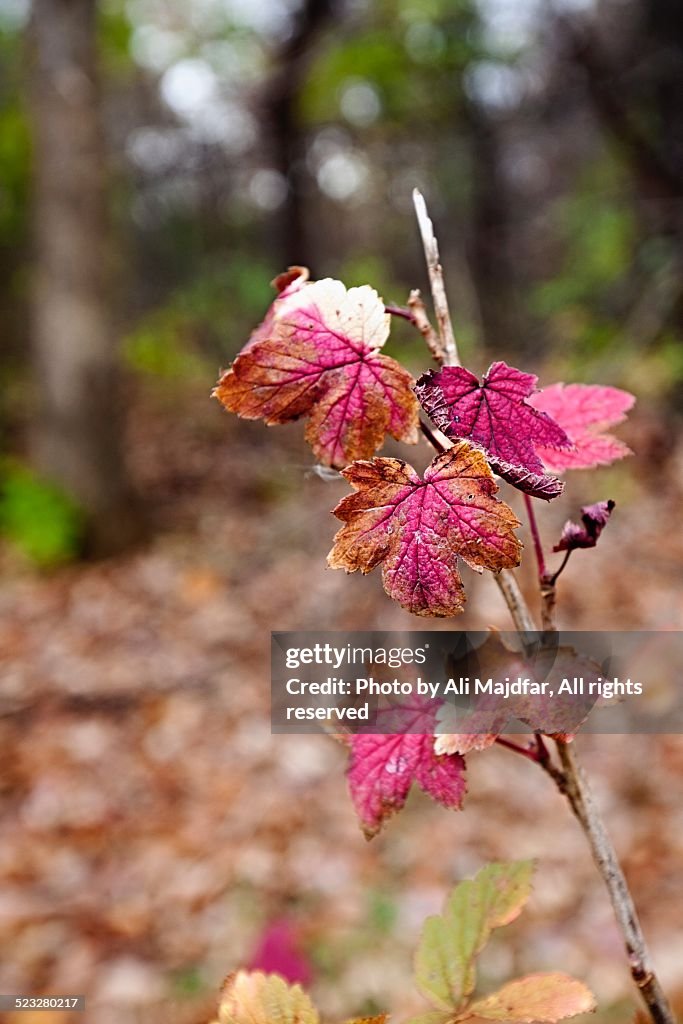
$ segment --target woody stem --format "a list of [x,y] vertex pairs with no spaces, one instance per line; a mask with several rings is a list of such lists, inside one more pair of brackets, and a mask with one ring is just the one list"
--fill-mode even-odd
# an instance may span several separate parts
[[535,553],[537,562],[539,578],[542,579],[546,574],[546,570],[545,559],[537,521],[533,504],[533,500],[528,494],[524,493],[523,497],[528,518]]

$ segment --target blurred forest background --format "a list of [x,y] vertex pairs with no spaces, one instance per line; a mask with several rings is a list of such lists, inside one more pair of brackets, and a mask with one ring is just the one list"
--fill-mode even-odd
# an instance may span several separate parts
[[197,0],[190,4],[159,0],[35,0],[2,0],[0,7],[0,298],[2,314],[3,529],[38,559],[68,554],[80,530],[77,508],[89,518],[88,540],[100,551],[126,545],[141,525],[134,475],[127,462],[129,414],[141,390],[176,391],[200,377],[205,385],[233,356],[269,299],[268,281],[288,263],[309,264],[315,274],[375,285],[387,301],[400,302],[424,276],[409,199],[414,184],[424,190],[440,230],[458,328],[466,353],[488,351],[523,360],[553,360],[558,374],[636,387],[675,410],[683,378],[681,277],[683,141],[683,60],[676,0],[544,3],[537,0],[345,0]]
[[[327,513],[345,489],[317,479],[297,425],[272,431],[228,417],[207,396],[220,368],[230,362],[271,300],[269,281],[292,262],[352,284],[370,283],[393,305],[427,282],[410,199],[414,185],[424,192],[437,227],[459,342],[468,365],[481,372],[494,354],[552,380],[611,383],[637,393],[637,411],[623,432],[637,459],[594,474],[574,474],[565,497],[543,513],[548,542],[579,504],[611,496],[619,506],[598,552],[575,555],[560,592],[562,624],[588,628],[681,628],[683,316],[683,21],[677,0],[36,0],[0,0],[0,763],[1,991],[86,991],[98,1024],[206,1020],[222,974],[253,956],[262,935],[297,933],[323,1009],[333,1016],[410,1006],[409,953],[424,915],[439,906],[446,886],[492,857],[538,856],[541,866],[533,920],[502,943],[488,966],[491,980],[521,969],[567,968],[594,985],[607,1020],[625,1021],[628,980],[610,913],[571,822],[543,783],[500,751],[472,758],[470,807],[450,817],[418,800],[371,848],[361,843],[342,781],[343,752],[324,739],[269,736],[267,636],[270,628],[409,628],[413,620],[383,598],[379,582],[324,571],[333,525]],[[586,739],[607,810],[667,983],[683,988],[681,745],[679,738]],[[506,624],[493,587],[467,579],[472,594],[463,625]],[[389,350],[418,372],[429,363],[408,324],[394,325]]]

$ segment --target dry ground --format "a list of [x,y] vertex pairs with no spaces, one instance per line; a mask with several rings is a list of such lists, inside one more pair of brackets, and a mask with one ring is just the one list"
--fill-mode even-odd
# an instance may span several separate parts
[[[379,578],[346,577],[323,566],[335,525],[328,513],[346,487],[305,474],[311,460],[297,426],[276,431],[232,420],[198,394],[179,409],[161,398],[135,403],[130,425],[132,470],[155,527],[154,539],[124,557],[38,576],[9,551],[2,553],[0,773],[0,992],[82,992],[88,998],[87,1024],[180,1024],[208,1019],[222,975],[249,958],[262,927],[284,915],[294,923],[313,963],[313,990],[329,1021],[375,1008],[389,1009],[399,1022],[420,1005],[410,986],[410,958],[423,917],[440,906],[447,887],[493,858],[538,858],[536,890],[526,916],[495,940],[485,961],[484,983],[493,984],[517,971],[561,968],[588,981],[605,1009],[630,996],[628,974],[609,907],[574,822],[544,775],[501,748],[470,756],[468,798],[463,813],[447,813],[420,796],[369,845],[358,828],[345,787],[343,748],[323,736],[270,736],[268,631],[289,628],[409,628],[417,623],[383,597]],[[547,541],[579,504],[614,496],[619,507],[597,551],[577,553],[560,587],[561,621],[576,628],[682,628],[681,449],[662,450],[662,425],[645,410],[630,429],[642,456],[611,472],[576,475],[561,507],[543,510]],[[683,988],[683,738],[585,737],[578,741],[632,885],[663,977],[672,988]],[[462,626],[507,625],[496,587],[466,571],[471,598]],[[19,1015],[12,1024],[67,1024],[69,1017]],[[605,1020],[631,1020],[629,1005]]]

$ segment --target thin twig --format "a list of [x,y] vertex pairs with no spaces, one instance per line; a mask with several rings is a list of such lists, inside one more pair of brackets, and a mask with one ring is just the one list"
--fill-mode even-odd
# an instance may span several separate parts
[[443,354],[439,337],[430,322],[419,290],[415,289],[410,292],[408,303],[408,308],[389,305],[385,305],[385,312],[389,314],[406,320],[415,326],[422,335],[435,361],[439,363],[443,363]]
[[528,517],[532,540],[537,563],[539,584],[541,599],[541,623],[543,631],[552,631],[556,630],[554,618],[554,612],[556,600],[555,581],[547,572],[541,538],[532,498],[525,492],[523,496]]
[[553,632],[557,630],[557,626],[555,620],[556,590],[554,582],[547,577],[542,577],[540,581],[541,613],[541,624],[544,632]]
[[384,305],[385,313],[394,316],[405,319],[415,325],[415,317],[412,311],[407,308],[390,305]]
[[456,366],[460,364],[456,342],[449,311],[438,247],[431,220],[428,215],[424,198],[418,189],[413,189],[413,200],[422,239],[430,282],[442,351],[442,362],[446,365]]
[[524,634],[537,632],[537,626],[535,622],[524,597],[519,587],[516,577],[510,569],[503,569],[494,577],[507,605],[517,631],[521,634],[524,640]]
[[555,621],[555,582],[549,574],[546,568],[546,557],[543,552],[543,545],[541,541],[541,533],[532,500],[531,496],[524,494],[524,503],[533,545],[533,551],[536,555],[536,561],[539,568],[539,586],[541,593],[541,629],[546,632],[556,630]]
[[440,340],[428,317],[425,305],[419,289],[414,289],[409,293],[408,306],[413,315],[413,321],[423,337],[434,360],[439,363],[443,363],[443,353]]
[[571,548],[565,554],[564,558],[558,570],[553,573],[547,572],[540,576],[539,581],[541,601],[541,608],[542,628],[546,631],[553,631],[557,630],[554,615],[557,596],[556,585],[559,577],[566,566],[571,554]]
[[633,980],[640,991],[654,1024],[675,1024],[675,1017],[654,971],[635,906],[615,850],[601,817],[585,774],[577,759],[572,744],[558,739],[557,746],[563,768],[564,792],[588,840],[594,860],[608,891],[612,905],[624,939]]
[[539,578],[543,578],[546,574],[546,568],[544,554],[537,521],[533,504],[533,499],[525,492],[523,496],[528,519],[535,553],[538,567]]
[[421,432],[438,453],[442,453],[448,450],[451,444],[444,444],[441,440],[437,433],[422,420],[420,420],[419,424]]
[[535,737],[537,749],[537,758],[540,763],[543,764],[550,761],[550,753],[545,743],[544,736],[540,733],[536,733]]
[[537,751],[526,749],[499,736],[495,742],[513,752],[537,763],[553,781],[561,794],[565,796],[588,841],[594,861],[606,887],[625,945],[632,977],[648,1009],[654,1024],[676,1024],[675,1018],[651,962],[649,953],[635,906],[615,850],[596,804],[586,776],[576,756],[573,744],[562,739],[556,739],[562,769],[554,763],[541,735],[536,733]]
[[496,738],[495,742],[501,746],[529,759],[536,763],[538,762],[538,756],[536,751],[532,748],[528,747],[524,747],[500,736]]
[[573,549],[569,548],[566,552],[562,562],[558,569],[553,573],[549,575],[549,582],[555,585],[559,577],[565,568],[568,562]]

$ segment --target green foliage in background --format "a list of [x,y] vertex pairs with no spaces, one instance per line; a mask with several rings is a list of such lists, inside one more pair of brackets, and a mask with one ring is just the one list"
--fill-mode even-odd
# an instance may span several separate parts
[[132,26],[124,7],[116,0],[101,0],[98,9],[98,32],[101,58],[108,72],[120,75],[130,73],[134,68],[131,53]]
[[24,113],[19,104],[11,103],[0,109],[0,244],[13,243],[21,234],[25,225],[26,213],[25,204],[28,185],[28,169],[30,157],[30,147],[28,127]]
[[583,175],[574,192],[558,201],[554,213],[558,226],[558,239],[565,252],[560,272],[535,288],[533,303],[536,312],[543,316],[551,316],[570,307],[590,310],[608,305],[609,293],[628,273],[634,262],[637,249],[637,231],[626,183],[618,166],[606,158]]
[[69,561],[79,554],[83,534],[84,516],[75,503],[57,486],[40,478],[20,462],[8,459],[0,462],[0,534],[40,567],[49,567]]
[[188,284],[175,291],[167,302],[144,315],[124,339],[123,350],[126,363],[134,372],[167,380],[206,377],[208,370],[213,375],[217,363],[229,361],[246,341],[254,323],[262,317],[273,296],[268,284],[269,271],[261,261],[242,260],[209,266]]
[[634,202],[628,173],[611,151],[606,151],[583,170],[572,191],[558,200],[550,214],[556,221],[557,242],[561,255],[552,275],[531,288],[530,311],[545,323],[556,340],[553,353],[555,372],[570,379],[584,377],[615,382],[653,397],[673,394],[683,379],[680,338],[668,323],[680,290],[677,252],[671,239],[644,231]]
[[341,95],[345,86],[361,80],[371,83],[377,92],[382,107],[381,124],[382,131],[405,131],[406,123],[412,123],[419,130],[448,116],[452,119],[459,102],[462,71],[478,51],[477,36],[478,17],[473,4],[467,0],[432,1],[392,0],[374,5],[370,20],[360,32],[350,29],[346,35],[336,33],[315,60],[308,76],[308,85],[301,98],[301,112],[305,121],[311,124],[329,123],[339,119]]
[[0,246],[15,244],[21,236],[26,223],[30,157],[30,144],[28,123],[24,106],[20,94],[20,86],[22,70],[22,52],[17,31],[10,25],[4,25],[0,20]]
[[195,965],[184,968],[178,970],[172,974],[170,980],[173,993],[179,999],[188,1000],[193,998],[210,989],[202,972],[201,967]]

